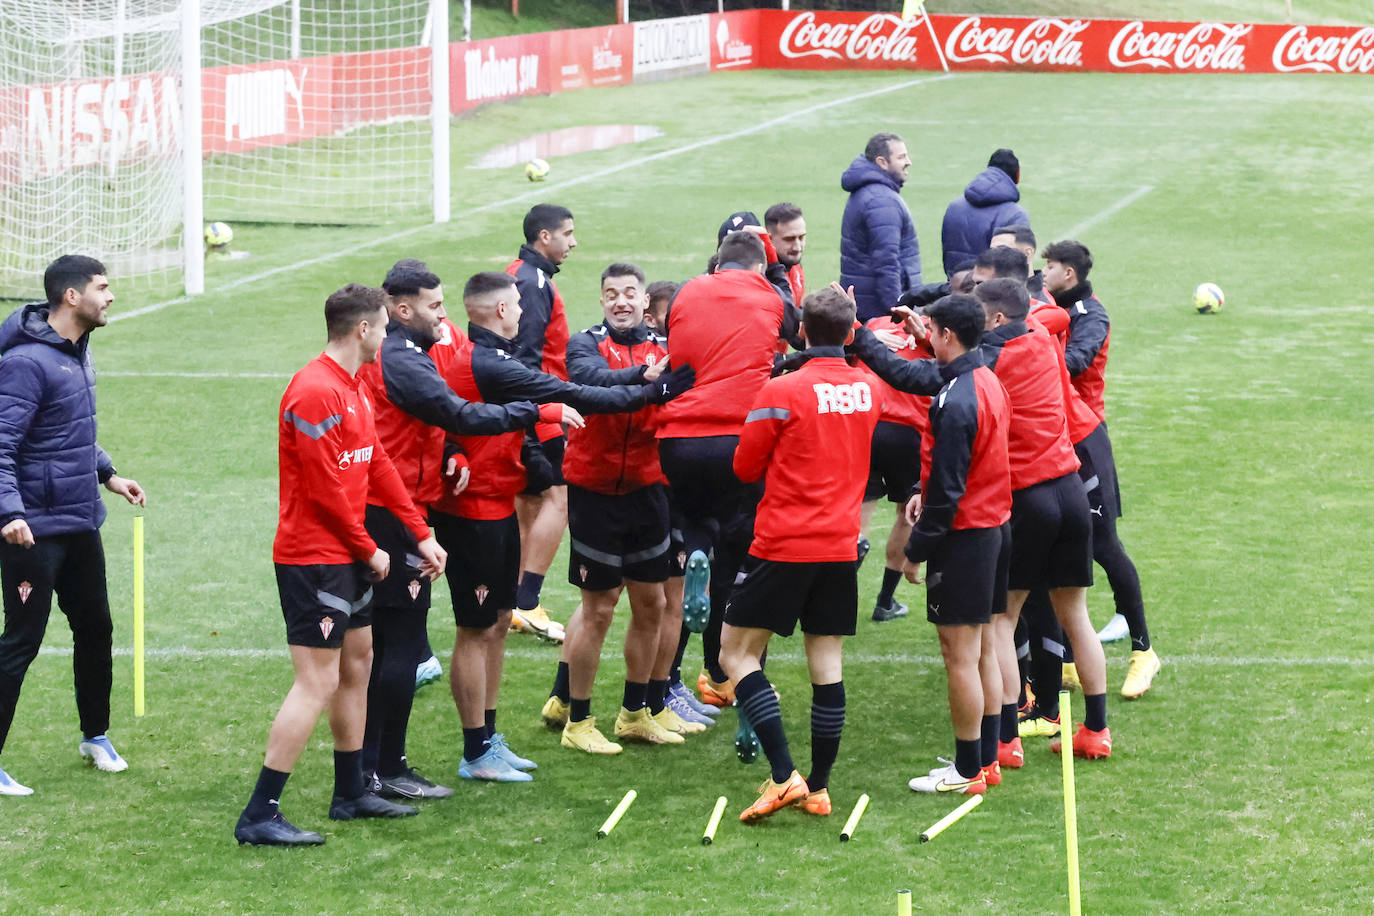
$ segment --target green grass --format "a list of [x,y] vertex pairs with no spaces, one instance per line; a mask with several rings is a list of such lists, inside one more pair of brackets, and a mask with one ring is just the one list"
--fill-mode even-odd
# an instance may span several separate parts
[[[426,257],[455,292],[471,271],[502,267],[517,248],[519,218],[534,199],[562,200],[576,212],[580,246],[558,278],[576,327],[595,321],[596,276],[612,260],[638,260],[653,278],[684,278],[700,270],[724,214],[791,198],[809,215],[808,275],[813,289],[838,273],[839,173],[873,130],[890,127],[909,138],[916,164],[906,191],[934,275],[941,211],[997,146],[1014,145],[1025,168],[1024,202],[1044,240],[1055,238],[1148,184],[1153,191],[1081,233],[1098,261],[1093,278],[1115,322],[1107,405],[1126,498],[1122,534],[1139,567],[1164,672],[1140,703],[1110,702],[1117,756],[1078,771],[1084,909],[1097,913],[1360,911],[1373,895],[1372,788],[1358,773],[1372,743],[1371,516],[1374,289],[1357,240],[1368,234],[1371,96],[1362,78],[973,74],[901,87],[924,74],[785,74],[758,71],[492,105],[454,124],[454,163],[462,167],[487,148],[538,130],[593,123],[654,123],[666,133],[650,143],[560,158],[542,187],[509,172],[456,171],[454,222],[343,256],[378,230],[242,225],[233,246],[252,257],[209,265],[208,295],[99,331],[93,351],[101,376],[102,439],[122,470],[148,487],[148,717],[132,718],[130,658],[116,658],[114,737],[133,769],[115,778],[84,770],[77,756],[65,627],[55,613],[45,653],[33,665],[2,762],[38,795],[2,801],[0,909],[16,912],[315,912],[788,913],[889,912],[897,888],[915,887],[917,912],[1061,912],[1065,909],[1058,762],[1041,744],[976,813],[927,847],[916,836],[953,803],[912,796],[904,782],[952,749],[934,629],[916,617],[880,626],[863,620],[848,652],[849,720],[833,782],[839,815],[822,824],[789,812],[747,831],[732,821],[765,773],[732,758],[733,718],[682,749],[631,749],[612,761],[573,757],[536,723],[557,653],[513,638],[503,691],[502,730],[541,766],[533,786],[459,787],[456,797],[402,823],[335,825],[325,819],[330,783],[327,729],[320,727],[289,786],[282,809],[330,839],[323,851],[239,850],[229,835],[259,765],[268,725],[290,679],[269,559],[276,504],[274,418],[284,379],[321,348],[323,297],[349,279],[376,282],[397,257]],[[456,716],[441,684],[419,694],[411,734],[410,758],[433,776],[452,781],[460,750]],[[129,647],[130,511],[114,504],[106,533],[118,647]],[[807,758],[805,671],[794,639],[771,656],[795,753]],[[892,88],[684,154],[648,159],[826,102]],[[1187,301],[1201,280],[1217,281],[1229,295],[1221,315],[1195,316]],[[595,827],[629,786],[641,796],[612,837],[596,841]],[[836,842],[841,820],[861,791],[874,800],[852,844]],[[612,652],[602,666],[597,709],[611,713],[623,668]],[[717,794],[731,798],[716,846],[696,841]],[[545,601],[565,618],[576,601],[557,561]],[[436,647],[452,639],[443,588],[430,624]],[[162,378],[138,372],[280,373],[274,378]],[[123,291],[116,311],[158,302],[159,290]],[[880,573],[871,558],[862,575],[863,606],[870,606]],[[1124,648],[1108,649],[1112,685],[1124,676]],[[1090,598],[1099,623],[1111,612],[1102,586]],[[904,585],[899,597],[919,606],[920,589]]]

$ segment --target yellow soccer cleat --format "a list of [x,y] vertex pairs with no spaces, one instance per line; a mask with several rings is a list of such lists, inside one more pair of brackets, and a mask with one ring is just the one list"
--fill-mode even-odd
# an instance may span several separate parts
[[1062,689],[1073,691],[1082,691],[1082,686],[1074,663],[1067,663],[1062,666],[1062,679],[1061,683]]
[[607,739],[595,726],[595,717],[590,717],[576,722],[569,721],[563,729],[560,743],[564,747],[585,752],[590,754],[613,755],[623,752],[622,746]]
[[706,731],[707,726],[701,723],[689,722],[681,717],[677,712],[666,706],[652,718],[668,731],[681,735],[697,734]]
[[571,707],[556,696],[550,696],[541,711],[541,717],[546,727],[552,730],[562,730],[568,721]]
[[1127,699],[1137,699],[1150,689],[1154,677],[1162,668],[1162,662],[1152,648],[1143,651],[1139,650],[1132,651],[1127,675],[1120,694]]
[[651,715],[646,707],[632,711],[622,707],[617,716],[613,732],[618,739],[655,744],[682,744],[685,740],[682,735],[668,730]]
[[565,632],[563,625],[550,618],[546,610],[540,605],[533,609],[525,610],[516,608],[512,610],[510,630],[530,634],[553,643],[560,643],[564,642]]
[[1018,721],[1018,736],[1023,739],[1038,737],[1052,737],[1059,734],[1061,730],[1060,718],[1056,716],[1052,718],[1044,716],[1033,710],[1031,715]]

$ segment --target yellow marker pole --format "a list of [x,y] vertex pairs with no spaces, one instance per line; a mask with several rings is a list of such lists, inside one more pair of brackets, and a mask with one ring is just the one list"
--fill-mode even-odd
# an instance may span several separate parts
[[609,835],[638,795],[635,789],[630,789],[600,828],[597,834],[600,839]]
[[133,572],[133,630],[134,650],[133,655],[134,677],[134,715],[141,718],[145,713],[144,622],[144,517],[141,513],[134,516],[133,544],[134,561]]
[[727,803],[727,798],[721,795],[717,800],[701,840],[703,845],[709,845],[713,843],[714,837]]
[[1076,821],[1076,799],[1073,758],[1072,735],[1069,730],[1073,721],[1071,710],[1071,693],[1064,689],[1060,693],[1060,721],[1064,724],[1061,730],[1061,751],[1064,792],[1064,804],[1069,903],[1070,916],[1080,916],[1081,912],[1078,843]]
[[911,916],[912,912],[912,898],[910,889],[898,890],[897,909],[898,916]]
[[865,793],[860,796],[845,825],[840,836],[841,842],[848,842],[851,838],[870,801],[869,795]]
[[920,835],[920,842],[925,843],[933,839],[983,802],[985,795],[973,795],[951,812],[940,819]]

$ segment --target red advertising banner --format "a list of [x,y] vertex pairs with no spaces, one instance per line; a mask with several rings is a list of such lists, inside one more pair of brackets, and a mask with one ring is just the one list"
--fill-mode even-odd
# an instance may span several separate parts
[[758,62],[759,11],[746,11],[721,14],[711,14],[710,19],[711,46],[710,51],[710,66],[713,71],[732,69],[752,69],[760,66]]
[[551,71],[551,92],[627,84],[631,82],[634,48],[632,27],[627,25],[613,25],[608,27],[560,31],[549,34],[549,67]]
[[328,134],[333,131],[333,59],[329,57],[212,68],[202,73],[203,139],[204,155],[243,152],[265,146],[278,146]]
[[551,38],[559,32],[512,36],[471,42],[458,42],[450,44],[450,111],[457,113],[470,109],[482,103],[532,94],[548,94],[551,90],[550,72],[555,68],[550,58]]

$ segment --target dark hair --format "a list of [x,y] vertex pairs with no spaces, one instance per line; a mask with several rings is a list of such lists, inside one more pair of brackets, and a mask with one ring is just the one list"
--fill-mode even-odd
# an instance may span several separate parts
[[676,293],[680,285],[672,281],[655,281],[647,286],[647,294],[651,310],[656,302],[667,299],[671,299]]
[[771,232],[778,226],[802,217],[803,213],[800,207],[790,202],[780,202],[767,209],[764,217],[765,227]]
[[988,249],[979,254],[975,260],[974,268],[991,268],[996,276],[1016,279],[1024,283],[1029,271],[1029,262],[1023,252],[1016,248],[1000,247]]
[[855,303],[846,295],[827,287],[807,294],[802,301],[803,323],[808,344],[812,346],[836,346],[843,345],[855,321],[856,309]]
[[54,260],[45,270],[44,279],[44,288],[48,304],[53,309],[61,305],[67,289],[75,289],[82,294],[95,275],[106,275],[106,268],[101,262],[91,257],[79,255],[63,255]]
[[718,264],[723,265],[733,262],[745,268],[750,268],[766,264],[765,250],[761,240],[752,233],[744,231],[736,231],[728,234],[722,242],[718,251]]
[[610,277],[634,276],[642,286],[646,281],[644,273],[636,264],[624,262],[617,262],[609,265],[601,274],[601,282],[604,286],[605,280]]
[[404,259],[397,262],[388,272],[381,286],[391,297],[409,297],[418,296],[421,289],[435,289],[441,285],[441,279],[429,270],[425,262],[417,259]]
[[342,339],[352,332],[361,320],[375,318],[378,311],[386,309],[387,297],[383,290],[356,283],[349,283],[329,296],[325,304],[325,318],[329,340]]
[[1029,312],[1029,298],[1024,281],[1006,277],[1000,277],[977,285],[973,295],[983,306],[989,316],[1001,313],[1012,321],[1024,320]]
[[971,293],[976,286],[972,281],[972,272],[971,268],[963,268],[965,269],[955,271],[951,276],[949,282],[951,292],[958,293]]
[[969,351],[978,345],[984,330],[986,322],[985,312],[979,301],[972,296],[964,294],[951,294],[926,307],[925,314],[940,328],[951,330],[964,348]]
[[486,271],[474,275],[468,279],[464,287],[463,294],[463,300],[482,297],[515,285],[515,278],[501,271]]
[[891,143],[896,142],[903,142],[901,137],[895,133],[884,132],[873,135],[867,142],[864,153],[865,158],[874,162],[879,157],[891,157]]
[[1010,177],[1013,181],[1019,183],[1020,171],[1019,161],[1011,149],[1001,148],[993,153],[988,162],[988,167],[997,167]]
[[993,237],[1004,234],[1009,234],[1013,236],[1016,245],[1029,247],[1033,249],[1037,246],[1036,236],[1029,226],[1021,225],[1012,225],[995,228],[992,233]]
[[1041,254],[1045,260],[1058,262],[1074,269],[1078,282],[1084,282],[1087,278],[1093,264],[1091,255],[1087,247],[1075,240],[1064,240],[1048,244]]
[[560,205],[552,204],[537,204],[528,211],[523,222],[523,230],[526,242],[531,243],[536,241],[540,232],[546,230],[552,232],[561,227],[564,222],[573,219],[573,213],[568,209]]

